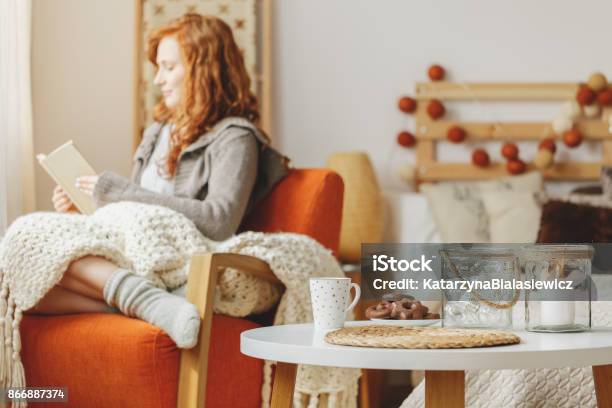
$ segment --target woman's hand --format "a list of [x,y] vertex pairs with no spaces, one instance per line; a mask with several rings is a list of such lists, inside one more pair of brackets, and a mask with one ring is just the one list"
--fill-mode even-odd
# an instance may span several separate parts
[[57,212],[79,212],[78,210],[65,191],[61,186],[57,185],[53,192],[52,200],[54,207]]
[[93,192],[100,176],[84,176],[77,178],[75,186],[85,193],[91,196],[93,195]]

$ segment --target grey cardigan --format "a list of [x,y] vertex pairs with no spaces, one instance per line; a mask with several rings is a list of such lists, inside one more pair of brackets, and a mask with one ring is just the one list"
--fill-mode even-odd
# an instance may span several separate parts
[[131,182],[111,171],[106,171],[101,174],[93,192],[94,201],[97,207],[116,201],[132,201],[165,206],[182,213],[194,222],[197,228],[207,237],[216,240],[223,240],[236,233],[246,213],[262,198],[288,173],[288,160],[269,146],[263,134],[248,120],[233,117],[222,120],[210,131],[201,136],[180,154],[174,179],[174,195],[166,195],[147,190],[139,186],[140,178],[152,154],[163,124],[155,122],[144,131],[143,138],[134,155]]

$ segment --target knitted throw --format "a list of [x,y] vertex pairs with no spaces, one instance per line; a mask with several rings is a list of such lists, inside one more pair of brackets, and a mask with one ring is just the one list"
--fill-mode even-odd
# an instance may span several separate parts
[[[247,232],[221,242],[215,242],[203,236],[191,221],[179,213],[164,207],[130,202],[120,202],[104,206],[91,215],[39,212],[20,217],[9,227],[0,245],[0,387],[22,387],[26,385],[23,365],[20,358],[21,345],[19,327],[23,312],[37,304],[51,288],[59,282],[71,262],[85,255],[98,255],[151,280],[161,287],[171,290],[186,283],[190,258],[197,251],[238,253],[257,257],[267,262],[271,269],[286,287],[275,317],[275,324],[301,323],[311,321],[312,317],[308,285],[308,278],[312,276],[344,276],[332,253],[309,237],[286,233],[270,234]],[[236,270],[229,269],[220,274],[214,301],[214,312],[240,317],[265,311],[277,302],[280,291],[271,284]],[[295,406],[301,406],[304,401],[311,407],[316,407],[322,394],[327,394],[328,407],[356,407],[357,382],[360,370],[309,366],[299,366],[296,383]],[[264,364],[264,383],[262,389],[263,407],[270,406],[271,374],[271,361]],[[14,407],[26,407],[25,403],[19,402]]]

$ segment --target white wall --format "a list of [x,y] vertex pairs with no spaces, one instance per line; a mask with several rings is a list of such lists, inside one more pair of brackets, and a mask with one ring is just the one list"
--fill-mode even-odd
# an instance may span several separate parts
[[[413,93],[414,82],[426,80],[427,65],[435,61],[445,66],[455,81],[580,81],[592,71],[602,70],[612,78],[612,54],[610,50],[612,2],[603,0],[561,2],[550,0],[472,1],[340,0],[274,0],[274,137],[296,166],[322,166],[329,154],[336,151],[365,150],[371,155],[384,185],[397,182],[392,174],[400,164],[413,162],[412,153],[395,146],[395,135],[400,129],[412,126],[411,119],[396,109],[398,96]],[[134,41],[134,0],[33,0],[33,84],[35,152],[47,152],[72,138],[97,170],[110,169],[125,175],[129,174],[132,137],[132,56]],[[468,103],[450,110],[482,120],[510,118],[520,120],[549,120],[557,106],[497,105]],[[38,209],[50,209],[49,197],[53,184],[47,175],[37,168]],[[470,150],[462,146],[440,151],[443,159],[468,160]],[[597,150],[582,147],[573,154],[596,159]]]
[[[133,132],[132,83],[134,36],[134,2],[129,0],[33,0],[32,70],[34,121],[34,148],[36,153],[47,153],[69,139],[73,140],[96,170],[110,169],[126,175],[129,173]],[[37,206],[39,210],[52,208],[50,198],[54,183],[37,164],[36,176]]]
[[[321,166],[332,151],[364,150],[370,153],[384,184],[394,183],[393,170],[403,163],[413,162],[413,156],[395,145],[395,135],[401,128],[412,126],[411,119],[397,110],[396,101],[401,95],[413,93],[415,82],[427,80],[427,67],[434,61],[446,67],[453,81],[584,81],[592,71],[600,70],[612,78],[611,26],[612,2],[603,0],[573,1],[541,0],[492,1],[488,0],[453,1],[359,0],[275,1],[274,19],[275,137],[297,166]],[[452,109],[474,115],[473,119],[551,120],[558,107],[529,104],[489,105],[482,109],[473,102]],[[463,146],[441,152],[443,158],[469,162],[470,150]],[[594,160],[598,151],[588,147],[581,147],[581,151],[571,153]]]

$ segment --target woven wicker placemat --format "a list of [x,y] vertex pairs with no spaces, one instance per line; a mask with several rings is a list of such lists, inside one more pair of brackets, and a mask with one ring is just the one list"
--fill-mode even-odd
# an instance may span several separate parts
[[347,327],[326,334],[325,341],[331,344],[353,346],[391,348],[427,349],[457,348],[468,348],[515,344],[520,343],[520,338],[515,334],[503,331],[472,329],[420,327],[378,326],[373,326]]

